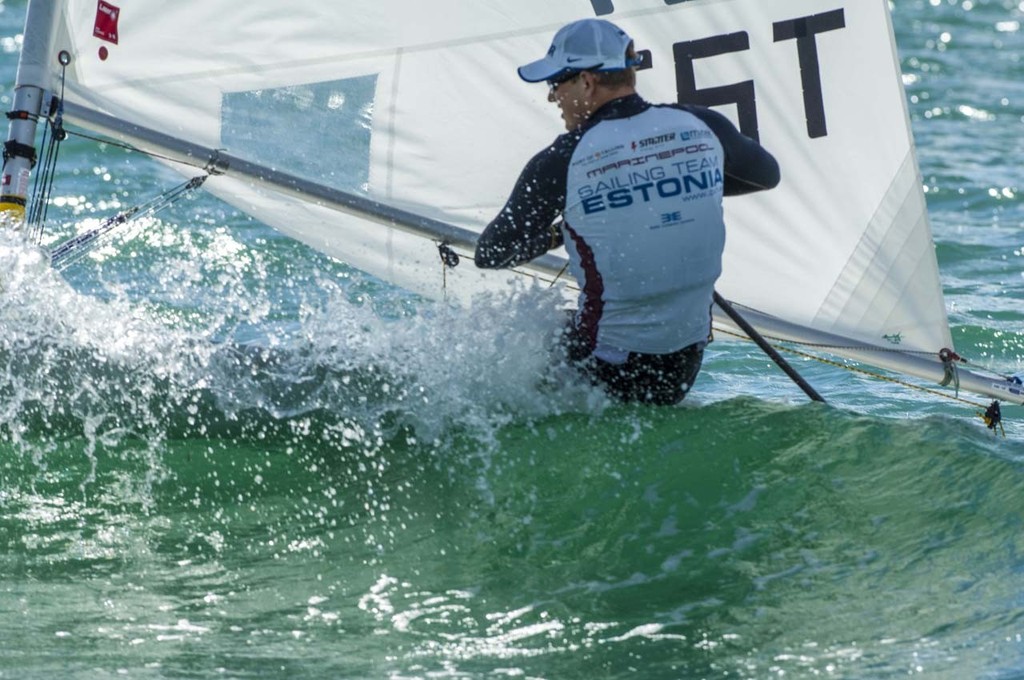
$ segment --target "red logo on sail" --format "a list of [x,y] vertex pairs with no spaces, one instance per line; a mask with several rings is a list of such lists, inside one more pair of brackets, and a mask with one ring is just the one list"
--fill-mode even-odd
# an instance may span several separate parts
[[102,0],[99,0],[94,28],[94,37],[116,44],[118,43],[118,21],[120,12],[120,8]]

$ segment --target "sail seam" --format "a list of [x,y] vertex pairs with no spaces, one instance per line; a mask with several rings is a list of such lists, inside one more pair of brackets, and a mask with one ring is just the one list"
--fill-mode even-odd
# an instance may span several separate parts
[[390,95],[387,112],[387,145],[385,186],[384,190],[385,196],[389,199],[393,198],[394,167],[397,111],[397,103],[399,95],[399,85],[403,51],[400,47],[395,54]]
[[[387,146],[384,193],[387,199],[393,199],[394,169],[394,163],[396,151],[396,133],[397,105],[399,94],[399,86],[404,53],[404,49],[400,48],[395,51],[390,100],[388,104],[387,137]],[[385,243],[388,271],[391,276],[394,264],[394,235],[392,229],[388,229]]]

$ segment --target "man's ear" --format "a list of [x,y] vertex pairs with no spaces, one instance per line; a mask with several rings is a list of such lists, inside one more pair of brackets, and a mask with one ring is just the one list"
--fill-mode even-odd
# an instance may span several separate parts
[[587,92],[591,92],[597,87],[598,77],[596,74],[590,71],[585,71],[580,74],[585,83],[585,88]]

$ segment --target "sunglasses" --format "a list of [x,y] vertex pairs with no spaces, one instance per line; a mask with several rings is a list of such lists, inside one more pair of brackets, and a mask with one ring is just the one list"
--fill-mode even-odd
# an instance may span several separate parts
[[549,88],[550,92],[554,92],[556,90],[563,84],[579,77],[582,73],[582,71],[569,71],[549,79],[546,82]]

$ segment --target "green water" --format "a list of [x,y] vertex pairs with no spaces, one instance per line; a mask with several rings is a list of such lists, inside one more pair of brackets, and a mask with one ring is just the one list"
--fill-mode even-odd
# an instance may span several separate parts
[[450,432],[444,447],[417,443],[409,432],[362,432],[326,415],[248,424],[252,435],[167,441],[153,451],[143,442],[94,447],[68,435],[46,453],[45,466],[16,456],[3,475],[4,665],[11,677],[115,677],[123,668],[133,677],[750,677],[800,676],[893,677],[921,671],[932,677],[1007,677],[1020,662],[1021,558],[1019,554],[1021,446],[983,437],[973,427],[937,419],[901,425],[814,406],[780,407],[747,398],[669,412],[616,408],[600,416],[556,416],[501,428],[489,448]]

